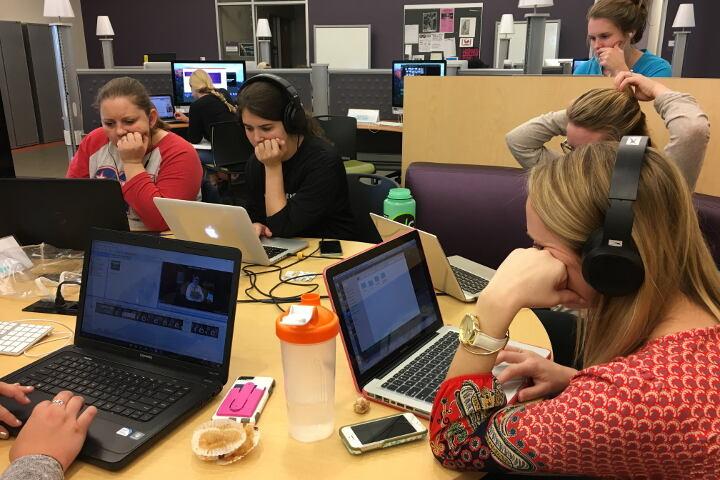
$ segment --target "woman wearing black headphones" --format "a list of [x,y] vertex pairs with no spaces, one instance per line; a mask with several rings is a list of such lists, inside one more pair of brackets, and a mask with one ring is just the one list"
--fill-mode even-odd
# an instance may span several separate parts
[[340,157],[331,145],[323,139],[321,129],[305,112],[296,89],[287,81],[274,75],[260,73],[247,81],[238,95],[238,111],[247,136],[255,151],[246,164],[246,180],[248,188],[248,200],[247,209],[259,236],[303,237],[349,239],[354,238],[354,221],[349,201],[346,174]]

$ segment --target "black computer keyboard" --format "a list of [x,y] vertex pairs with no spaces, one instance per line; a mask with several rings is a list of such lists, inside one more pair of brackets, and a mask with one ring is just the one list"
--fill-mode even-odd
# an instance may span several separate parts
[[18,380],[21,384],[32,385],[38,390],[54,395],[64,390],[68,390],[83,397],[86,405],[93,405],[100,409],[140,421],[148,421],[174,403],[189,391],[190,387],[171,380],[150,377],[146,372],[136,373],[78,356],[62,356],[39,369],[28,372],[25,377]]
[[486,279],[463,270],[455,266],[451,266],[452,270],[456,277],[462,289],[471,294],[475,294],[480,292],[488,285],[489,281]]
[[265,250],[267,255],[270,259],[287,251],[287,249],[283,248],[269,246],[263,245],[263,247]]
[[439,387],[446,375],[459,343],[457,332],[447,332],[433,345],[394,375],[391,379],[383,383],[381,387],[428,402],[432,403]]

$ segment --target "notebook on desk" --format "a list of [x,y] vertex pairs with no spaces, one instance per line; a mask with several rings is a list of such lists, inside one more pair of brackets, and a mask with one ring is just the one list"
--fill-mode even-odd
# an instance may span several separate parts
[[97,406],[98,411],[80,455],[85,461],[113,470],[123,467],[216,395],[227,381],[234,324],[241,256],[237,249],[136,234],[97,230],[92,233],[90,246],[85,254],[80,298],[73,345],[61,349],[5,377],[2,381],[35,386],[35,390],[30,394],[31,404],[21,405],[2,397],[0,403],[19,418],[26,421],[36,403],[53,398],[60,391],[69,390],[84,397],[86,404]]
[[308,243],[304,240],[273,237],[260,239],[255,232],[249,215],[243,207],[155,197],[154,201],[164,219],[176,237],[180,239],[236,247],[242,251],[244,261],[261,265],[271,265],[307,247]]
[[[433,284],[436,289],[462,301],[469,302],[475,301],[481,292],[493,277],[495,270],[460,256],[447,257],[437,237],[422,230],[418,230],[427,259]],[[370,213],[371,218],[382,239],[387,240],[407,231],[415,230],[414,228],[375,214]]]
[[[327,268],[324,273],[328,293],[340,323],[342,338],[357,390],[371,399],[429,417],[438,388],[444,379],[458,345],[458,329],[444,325],[436,298],[418,231],[413,230]],[[513,402],[523,382],[520,378],[503,385],[508,402]],[[517,342],[512,343],[519,348],[532,349],[546,358],[550,355],[549,351]],[[497,375],[508,365],[500,364],[492,372]]]

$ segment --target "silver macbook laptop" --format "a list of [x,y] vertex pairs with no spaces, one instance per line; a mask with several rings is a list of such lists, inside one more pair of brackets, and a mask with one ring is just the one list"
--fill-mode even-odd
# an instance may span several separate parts
[[[457,328],[445,326],[441,316],[418,231],[412,230],[360,254],[328,267],[324,273],[328,293],[340,323],[342,337],[357,390],[373,400],[405,409],[429,418],[435,395],[446,374],[458,346]],[[521,378],[502,385],[508,400],[513,399],[524,382]],[[512,342],[517,346],[535,351],[548,358],[549,351]],[[500,364],[492,370],[497,376],[507,364]]]
[[150,98],[155,107],[158,112],[159,118],[166,123],[176,123],[180,122],[174,116],[175,109],[173,104],[173,100],[171,95],[151,95]]
[[262,265],[271,265],[307,247],[308,243],[304,240],[280,238],[257,238],[249,216],[243,207],[155,197],[154,201],[164,219],[177,239],[235,247],[241,249],[244,262]]
[[[475,301],[480,293],[485,287],[494,274],[495,270],[460,256],[447,257],[437,237],[434,235],[418,229],[419,234],[427,259],[434,288],[462,301],[469,302]],[[372,213],[370,215],[383,241],[387,240],[400,234],[416,229]]]

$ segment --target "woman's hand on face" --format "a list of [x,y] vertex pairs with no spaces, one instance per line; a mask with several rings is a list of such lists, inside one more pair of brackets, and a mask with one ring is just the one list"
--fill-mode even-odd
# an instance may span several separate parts
[[619,72],[614,78],[614,83],[619,92],[631,87],[636,98],[641,101],[653,101],[659,96],[671,90],[664,85],[642,75],[627,71],[625,72]]
[[[13,399],[18,403],[22,405],[30,403],[30,399],[26,395],[32,392],[34,388],[31,386],[22,386],[18,384],[11,384],[0,382],[0,395],[4,397]],[[8,410],[0,405],[0,422],[16,427],[20,426],[22,422],[18,419]],[[8,431],[0,424],[0,438],[5,439],[9,437]]]
[[261,223],[257,222],[256,222],[254,223],[253,224],[253,228],[255,232],[258,237],[268,237],[268,238],[272,237],[272,233],[270,229],[265,225]]
[[142,164],[145,155],[149,146],[150,138],[138,132],[131,132],[122,137],[118,141],[117,146],[121,161],[125,164]]
[[496,365],[505,361],[509,364],[497,378],[501,384],[513,379],[524,377],[532,379],[533,385],[524,388],[519,391],[518,400],[522,402],[533,400],[562,392],[568,385],[573,376],[577,373],[577,370],[560,365],[535,353],[510,347],[507,347],[498,354],[496,361]]
[[613,47],[606,47],[598,49],[598,60],[601,66],[608,72],[611,77],[622,71],[628,71],[630,70],[626,63],[625,56],[625,52],[621,45],[618,44]]
[[46,400],[36,406],[26,424],[19,434],[10,452],[10,461],[29,455],[47,455],[57,460],[65,471],[75,459],[83,445],[89,427],[97,412],[97,408],[92,406],[80,413],[85,401],[81,396],[74,396],[70,391],[62,391],[55,396],[54,403]]
[[566,266],[547,251],[534,248],[517,249],[510,253],[497,270],[492,279],[481,295],[492,296],[497,301],[505,303],[517,309],[533,307],[546,308],[561,304],[573,304],[582,301],[579,295],[567,288],[568,275]]
[[283,160],[287,150],[286,148],[287,144],[285,140],[276,138],[262,141],[255,146],[255,154],[258,160],[267,167],[272,167],[280,165]]

